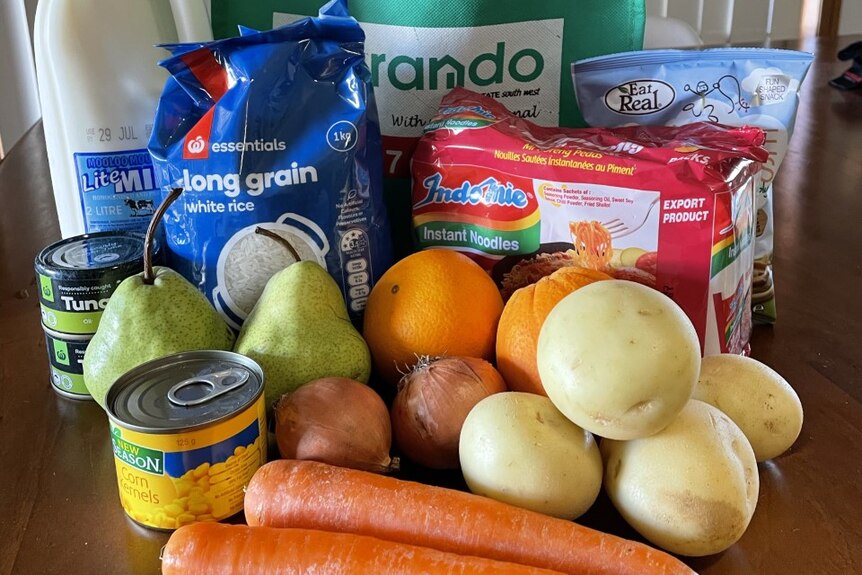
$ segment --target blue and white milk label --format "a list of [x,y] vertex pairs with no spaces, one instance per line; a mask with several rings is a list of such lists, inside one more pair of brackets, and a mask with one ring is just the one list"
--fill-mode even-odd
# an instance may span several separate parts
[[159,200],[159,192],[156,184],[150,155],[146,149],[103,153],[75,153],[74,158],[85,226],[87,233],[119,230],[145,232]]

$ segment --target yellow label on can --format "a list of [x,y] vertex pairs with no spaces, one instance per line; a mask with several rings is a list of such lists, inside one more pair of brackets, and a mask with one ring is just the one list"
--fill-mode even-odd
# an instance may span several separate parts
[[267,442],[264,399],[262,394],[255,403],[229,420],[189,432],[161,434],[130,430],[112,419],[111,424],[112,441],[121,503],[127,514],[141,525],[158,529],[174,529],[193,522],[218,521],[241,511],[243,506],[244,489],[257,469],[266,462]]

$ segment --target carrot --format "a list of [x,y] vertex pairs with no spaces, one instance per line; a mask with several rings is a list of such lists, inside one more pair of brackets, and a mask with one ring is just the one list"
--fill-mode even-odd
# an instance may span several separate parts
[[482,557],[559,571],[571,575],[594,575],[693,574],[692,570],[676,558],[645,545],[600,532],[568,521],[554,518],[472,494],[309,461],[278,460],[265,465],[256,472],[247,488],[244,505],[247,522],[251,525],[316,529],[365,535],[396,542],[414,544],[447,552]]
[[182,527],[171,535],[163,553],[162,575],[303,575],[307,574],[330,575],[473,575],[562,575],[557,572],[482,558],[461,556],[425,548],[356,535],[299,529],[281,529],[210,523],[198,523]]

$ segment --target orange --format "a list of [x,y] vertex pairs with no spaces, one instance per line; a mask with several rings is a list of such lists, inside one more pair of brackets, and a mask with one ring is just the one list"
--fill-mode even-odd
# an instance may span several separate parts
[[372,289],[365,311],[363,334],[369,346],[377,374],[394,384],[416,363],[419,356],[463,356],[493,360],[497,324],[503,309],[502,298],[493,280],[479,265],[465,255],[446,249],[431,249],[415,253],[401,260],[388,270]]
[[496,340],[497,367],[511,390],[546,395],[539,376],[537,364],[537,343],[540,330],[550,311],[565,297],[579,288],[597,281],[614,279],[603,272],[577,267],[564,267],[542,278],[536,283],[516,290],[506,304],[499,322]]

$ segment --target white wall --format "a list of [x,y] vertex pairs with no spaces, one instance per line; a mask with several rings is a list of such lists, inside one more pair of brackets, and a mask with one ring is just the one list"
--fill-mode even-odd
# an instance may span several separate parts
[[839,25],[839,35],[843,35],[862,34],[862,0],[843,0]]
[[0,69],[0,139],[4,151],[8,152],[20,138],[40,117],[31,37],[24,0],[0,0]]

